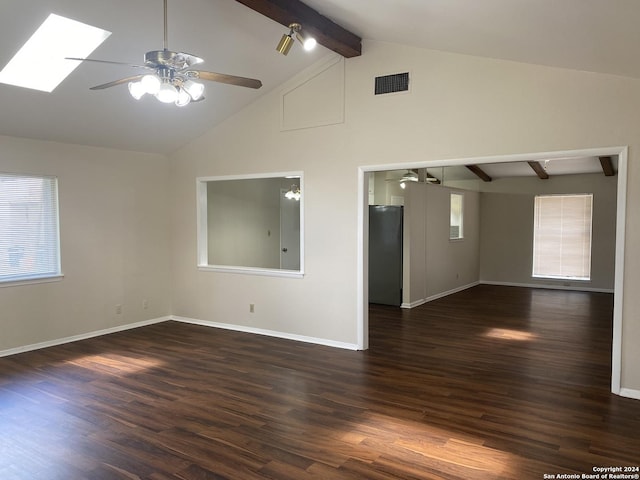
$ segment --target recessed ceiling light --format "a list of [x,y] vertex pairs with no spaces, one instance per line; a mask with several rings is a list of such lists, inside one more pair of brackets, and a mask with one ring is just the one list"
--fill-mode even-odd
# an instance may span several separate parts
[[0,83],[48,92],[52,92],[81,62],[68,60],[64,57],[86,58],[102,43],[110,36],[110,32],[73,20],[55,14],[51,14],[4,68],[0,73]]

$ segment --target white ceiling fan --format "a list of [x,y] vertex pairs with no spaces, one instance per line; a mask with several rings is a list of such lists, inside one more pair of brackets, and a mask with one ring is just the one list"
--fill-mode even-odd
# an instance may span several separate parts
[[147,94],[155,96],[158,100],[164,103],[174,103],[179,106],[184,106],[192,102],[204,100],[204,85],[196,80],[204,80],[257,89],[262,86],[261,80],[194,69],[192,67],[203,62],[203,58],[187,53],[168,50],[168,25],[167,0],[164,0],[164,38],[163,49],[146,52],[144,56],[144,64],[140,65],[113,61],[82,58],[74,58],[68,57],[67,60],[84,61],[128,66],[148,70],[146,72],[91,87],[90,90],[101,90],[127,83],[131,94],[134,98],[139,99]]

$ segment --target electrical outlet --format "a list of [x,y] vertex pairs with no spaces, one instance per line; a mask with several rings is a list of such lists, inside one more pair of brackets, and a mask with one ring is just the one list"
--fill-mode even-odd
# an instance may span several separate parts
[[143,299],[142,304],[142,308],[144,309],[148,309],[149,305],[149,301],[147,299]]
[[255,309],[255,305],[253,304],[249,304],[249,311],[250,313],[254,313]]
[[115,313],[119,315],[122,314],[122,306],[121,304],[117,304],[115,307]]

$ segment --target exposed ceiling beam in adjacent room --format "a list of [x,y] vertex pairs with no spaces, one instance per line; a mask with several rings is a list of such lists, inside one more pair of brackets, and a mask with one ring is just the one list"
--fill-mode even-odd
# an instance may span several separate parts
[[428,172],[426,168],[422,168],[420,169],[413,169],[411,170],[418,174],[418,182],[423,183],[440,184],[441,182],[439,179],[429,173]]
[[549,178],[549,176],[542,165],[537,161],[529,161],[527,162],[532,169],[537,175],[540,179],[545,180]]
[[433,176],[429,174],[427,174],[425,182],[438,185],[442,183],[441,182],[438,178]]
[[603,157],[599,157],[600,162],[605,176],[613,176],[615,175],[615,171],[613,165],[612,158],[609,156],[601,156]]
[[478,166],[476,165],[466,165],[467,170],[468,169],[485,182],[491,182],[492,178]]
[[[238,2],[267,17],[287,27],[293,23],[300,23],[304,33],[314,37],[318,43],[329,49],[338,53],[346,58],[361,56],[361,37],[345,29],[298,0],[235,0]],[[274,49],[278,40],[277,37],[274,41]]]

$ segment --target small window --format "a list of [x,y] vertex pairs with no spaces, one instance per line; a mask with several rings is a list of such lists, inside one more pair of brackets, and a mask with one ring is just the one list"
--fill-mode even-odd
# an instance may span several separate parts
[[461,193],[451,193],[450,198],[450,239],[463,239],[463,205],[464,195]]
[[53,177],[39,176],[26,176],[7,174],[0,174],[0,282],[11,282],[33,280],[61,276],[59,245],[57,179]]
[[197,231],[198,269],[208,271],[296,278],[304,278],[304,189],[302,172],[283,173],[197,178]]
[[536,196],[534,210],[533,277],[551,278],[577,280],[590,280],[592,215],[593,194],[573,194],[569,195],[558,195]]

